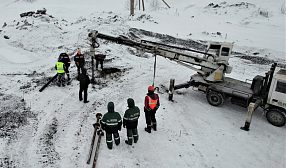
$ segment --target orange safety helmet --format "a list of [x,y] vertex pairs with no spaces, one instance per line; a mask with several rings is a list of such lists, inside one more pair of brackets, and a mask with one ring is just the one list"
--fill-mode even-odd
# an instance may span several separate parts
[[81,51],[79,49],[77,53],[80,54],[81,54]]
[[153,86],[149,86],[148,89],[150,91],[154,91],[154,87]]

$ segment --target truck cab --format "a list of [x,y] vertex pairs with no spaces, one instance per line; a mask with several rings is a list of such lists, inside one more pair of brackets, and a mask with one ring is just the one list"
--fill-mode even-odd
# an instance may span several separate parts
[[271,83],[268,96],[267,103],[277,107],[286,109],[286,70],[284,69],[280,69],[274,76]]
[[273,77],[270,87],[268,95],[266,107],[265,106],[266,112],[266,117],[268,121],[272,124],[276,126],[284,126],[286,122],[286,74],[286,69],[280,69]]
[[207,53],[209,53],[213,54],[213,58],[209,58],[211,57],[209,55],[207,59],[213,59],[214,59],[214,62],[223,62],[228,63],[229,58],[233,47],[233,44],[228,42],[216,42],[210,41],[208,46]]

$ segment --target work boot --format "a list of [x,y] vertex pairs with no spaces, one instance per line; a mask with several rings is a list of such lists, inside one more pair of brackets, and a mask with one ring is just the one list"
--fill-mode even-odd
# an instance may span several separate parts
[[128,143],[128,140],[125,140],[125,143],[128,145],[132,145]]
[[84,101],[84,103],[88,103],[90,101]]
[[153,124],[152,127],[154,131],[157,131],[157,125],[155,124]]
[[71,83],[71,79],[69,78],[68,77],[67,85],[70,85]]
[[151,133],[151,126],[147,126],[147,128],[146,126],[144,130],[149,133]]

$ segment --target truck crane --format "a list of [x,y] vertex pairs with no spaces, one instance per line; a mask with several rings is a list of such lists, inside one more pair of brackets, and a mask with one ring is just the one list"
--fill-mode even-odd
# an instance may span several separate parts
[[230,74],[233,68],[228,63],[233,46],[233,43],[225,42],[209,42],[206,52],[199,51],[191,49],[178,47],[145,40],[141,40],[141,42],[136,42],[123,37],[115,37],[99,33],[98,31],[92,30],[87,36],[91,43],[90,50],[90,54],[94,56],[95,48],[99,48],[99,44],[96,40],[98,38],[114,42],[141,50],[141,51],[150,53],[154,56],[158,55],[167,58],[191,69],[196,71],[197,73],[192,75],[188,82],[174,86],[175,80],[173,79],[170,80],[169,95],[169,100],[173,99],[174,90],[183,88],[187,88],[191,86],[206,94],[207,101],[214,106],[218,106],[222,105],[225,99],[230,98],[231,103],[244,107],[248,107],[248,112],[244,127],[241,127],[241,129],[248,131],[249,129],[253,112],[259,107],[263,109],[266,115],[267,120],[273,125],[280,127],[285,125],[286,121],[286,69],[280,69],[274,76],[274,71],[278,63],[274,63],[269,71],[263,76],[257,75],[253,78],[252,83],[249,83],[228,77],[225,77],[225,73]]

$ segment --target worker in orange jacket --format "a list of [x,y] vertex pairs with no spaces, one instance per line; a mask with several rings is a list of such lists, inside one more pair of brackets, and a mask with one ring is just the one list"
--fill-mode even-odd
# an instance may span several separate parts
[[159,97],[158,95],[154,93],[154,88],[153,86],[149,86],[148,88],[148,92],[146,97],[145,98],[144,108],[145,116],[147,127],[145,129],[146,132],[151,133],[151,129],[152,127],[154,131],[157,131],[157,124],[155,115],[160,105]]

